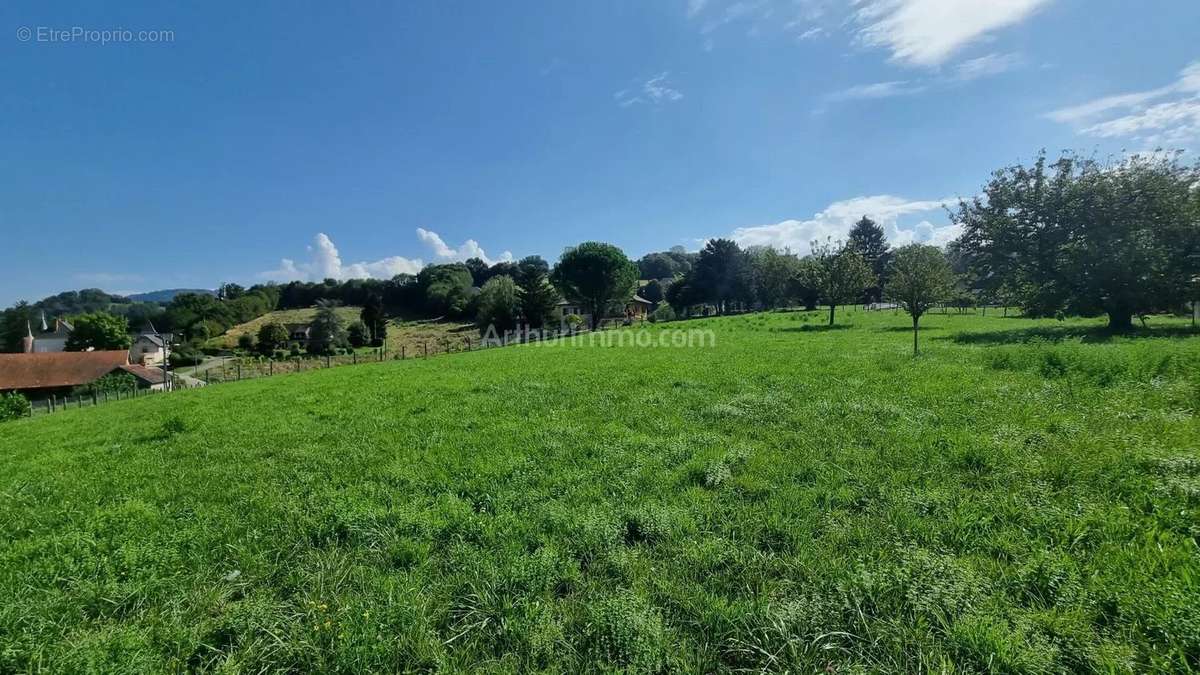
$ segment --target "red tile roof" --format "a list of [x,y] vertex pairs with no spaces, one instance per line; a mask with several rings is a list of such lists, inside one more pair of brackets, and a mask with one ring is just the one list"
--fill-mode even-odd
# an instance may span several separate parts
[[29,353],[15,354],[0,354],[0,391],[16,389],[21,390],[77,386],[89,383],[128,363],[128,352],[124,350],[113,351]]
[[131,374],[145,382],[152,385],[161,384],[164,382],[164,374],[162,368],[158,367],[150,367],[134,364],[120,366],[120,369]]

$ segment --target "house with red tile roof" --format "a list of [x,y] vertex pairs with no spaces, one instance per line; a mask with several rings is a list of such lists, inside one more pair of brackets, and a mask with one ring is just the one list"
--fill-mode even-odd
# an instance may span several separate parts
[[54,395],[64,395],[77,387],[89,384],[110,373],[125,372],[135,376],[140,388],[163,389],[164,376],[162,370],[129,363],[129,352],[125,350],[107,351],[22,353],[18,354],[0,354],[0,392],[17,391],[31,398],[41,399]]

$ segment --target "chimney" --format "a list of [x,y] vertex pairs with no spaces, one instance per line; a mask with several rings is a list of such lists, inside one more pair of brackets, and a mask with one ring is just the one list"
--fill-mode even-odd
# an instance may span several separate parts
[[23,339],[23,353],[32,353],[34,350],[34,340],[29,322],[27,320],[27,335]]

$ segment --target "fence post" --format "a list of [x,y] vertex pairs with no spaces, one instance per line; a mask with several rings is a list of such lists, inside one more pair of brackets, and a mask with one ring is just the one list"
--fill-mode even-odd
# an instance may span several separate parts
[[401,352],[400,357],[403,361],[406,357],[406,345],[402,344],[401,347]]
[[269,365],[269,375],[273,375],[273,359],[268,361]]
[[240,360],[236,365],[237,380],[240,381],[242,378],[242,370]]
[[352,365],[357,365],[357,352],[352,352]]
[[423,344],[424,350],[424,356],[427,358],[429,354],[428,351],[428,342],[424,342]]
[[46,400],[46,406],[48,414],[54,412],[54,407],[52,402],[53,396]]
[[92,404],[93,406],[98,404],[98,394],[94,388],[92,391]]
[[330,356],[327,352],[326,357],[326,366],[327,368],[331,367]]

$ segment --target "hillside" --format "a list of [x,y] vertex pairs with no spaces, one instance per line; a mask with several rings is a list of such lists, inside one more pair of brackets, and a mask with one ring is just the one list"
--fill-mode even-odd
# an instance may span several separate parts
[[930,315],[921,358],[913,360],[904,315],[845,312],[831,331],[820,312],[754,315],[675,323],[648,330],[711,330],[716,346],[691,348],[576,345],[533,345],[286,375],[74,410],[0,426],[0,671],[195,670],[581,672],[627,668],[632,671],[1182,671],[1200,666],[1200,448],[1200,340],[1180,322],[1155,318],[1150,335],[1109,339],[1093,330],[1098,323]]
[[137,302],[150,302],[166,304],[172,300],[178,295],[189,293],[196,294],[200,294],[215,295],[215,291],[207,289],[162,289],[148,292],[132,294],[127,296],[130,301]]
[[[445,340],[453,340],[457,346],[467,335],[476,336],[472,325],[458,322],[436,321],[404,321],[393,319],[388,321],[387,350],[398,355],[403,347],[409,355],[417,353],[425,342],[431,343],[431,351],[445,351]],[[239,335],[247,332],[256,336],[262,325],[269,323],[304,323],[312,321],[316,313],[316,308],[277,310],[247,322],[232,327],[223,334],[210,340],[210,344],[224,348],[234,348]],[[337,313],[347,324],[359,320],[361,307],[347,306],[337,308]]]

